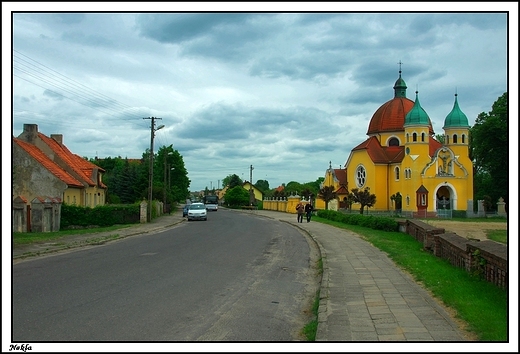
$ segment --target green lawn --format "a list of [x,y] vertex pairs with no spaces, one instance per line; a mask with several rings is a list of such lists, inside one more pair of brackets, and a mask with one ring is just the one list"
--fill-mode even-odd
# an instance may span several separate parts
[[463,270],[454,266],[424,250],[422,244],[409,235],[399,232],[385,232],[357,226],[343,224],[314,216],[313,221],[317,221],[337,227],[353,231],[378,248],[387,253],[392,260],[410,274],[444,304],[455,311],[457,317],[467,323],[467,330],[475,334],[482,341],[508,341],[508,297],[507,290],[502,289]]

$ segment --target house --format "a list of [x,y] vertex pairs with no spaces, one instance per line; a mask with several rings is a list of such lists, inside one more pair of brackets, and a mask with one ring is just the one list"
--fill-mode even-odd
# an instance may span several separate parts
[[242,187],[248,191],[253,191],[254,199],[253,201],[251,197],[250,204],[251,205],[256,205],[258,202],[263,200],[263,192],[257,188],[249,182],[248,181],[244,181],[242,185]]
[[62,203],[87,207],[92,207],[105,204],[107,187],[102,182],[103,169],[73,153],[63,144],[63,136],[59,134],[53,134],[49,137],[39,132],[37,124],[24,124],[24,130],[17,138],[13,137],[13,182],[12,199],[20,196],[29,202],[38,197],[58,198]]

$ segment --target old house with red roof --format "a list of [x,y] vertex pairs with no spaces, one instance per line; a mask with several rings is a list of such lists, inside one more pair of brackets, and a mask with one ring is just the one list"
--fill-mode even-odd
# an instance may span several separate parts
[[73,153],[63,144],[63,136],[59,134],[53,134],[49,137],[38,131],[38,126],[34,124],[24,124],[24,130],[17,138],[13,137],[13,180],[12,199],[19,197],[30,202],[36,198],[42,197],[53,198],[50,200],[59,200],[65,204],[92,207],[105,204],[107,187],[102,181],[103,169]]

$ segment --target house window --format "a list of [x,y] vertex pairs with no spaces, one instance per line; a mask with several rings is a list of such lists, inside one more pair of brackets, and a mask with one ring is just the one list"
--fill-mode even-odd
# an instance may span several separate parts
[[457,144],[457,136],[455,133],[453,136],[453,143],[456,144]]
[[399,167],[396,167],[395,170],[395,179],[398,180],[399,180],[400,176],[400,171]]
[[73,204],[76,205],[76,196],[73,196]]
[[365,166],[360,165],[356,170],[356,179],[355,177],[357,187],[360,188],[364,186],[366,181],[366,169],[363,167]]

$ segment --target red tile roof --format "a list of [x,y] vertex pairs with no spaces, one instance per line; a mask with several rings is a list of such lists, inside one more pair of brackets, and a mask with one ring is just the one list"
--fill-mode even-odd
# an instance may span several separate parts
[[69,186],[74,187],[85,187],[82,183],[72,176],[57,164],[46,156],[40,149],[33,145],[16,138],[13,138],[13,142],[18,145],[50,172],[59,179],[65,183]]
[[[38,133],[39,138],[55,153],[75,172],[79,175],[83,182],[87,183],[90,186],[97,186],[97,181],[92,181],[93,175],[93,171],[96,167],[99,171],[104,172],[103,169],[93,164],[77,155],[72,153],[65,145],[59,143],[55,140],[46,136],[42,133]],[[102,182],[99,187],[106,188],[106,184],[105,186]]]
[[382,147],[376,137],[372,136],[354,148],[352,151],[361,150],[366,150],[368,155],[374,163],[396,163],[401,162],[404,156],[404,147],[400,146]]

